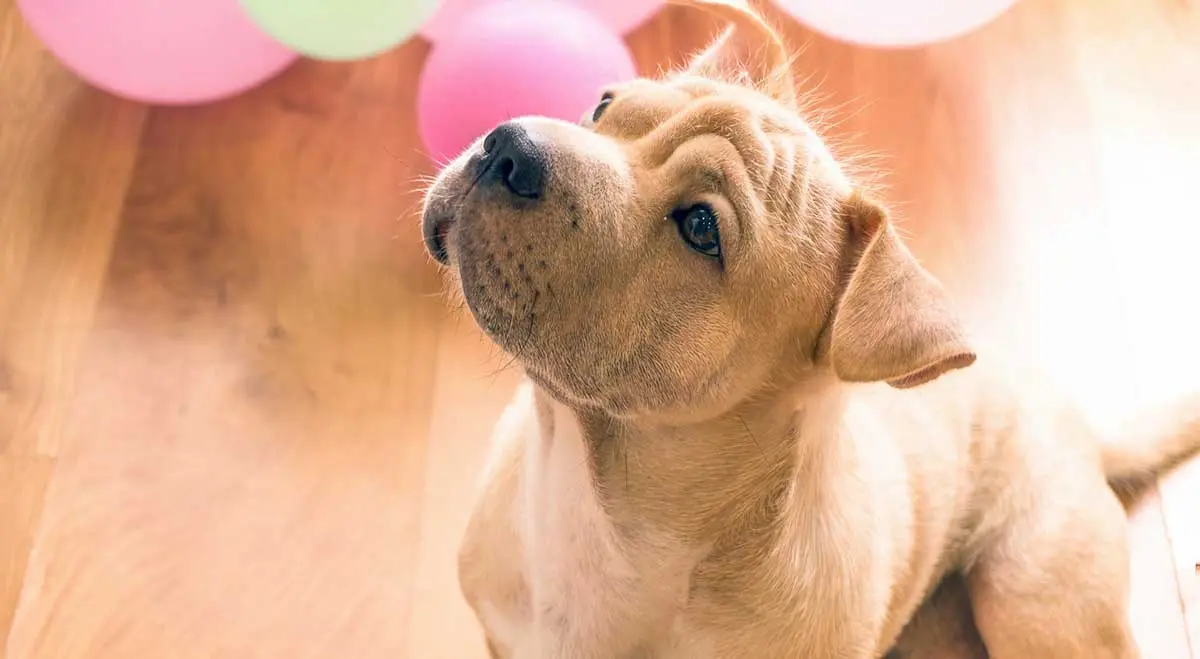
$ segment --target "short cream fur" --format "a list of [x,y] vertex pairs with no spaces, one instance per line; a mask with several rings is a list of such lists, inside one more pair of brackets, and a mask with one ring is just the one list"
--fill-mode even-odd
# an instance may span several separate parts
[[[445,168],[427,194],[425,234],[482,328],[517,360],[529,378],[496,428],[490,464],[460,554],[460,582],[496,657],[524,659],[751,658],[982,657],[1104,659],[1138,657],[1127,623],[1128,564],[1124,507],[1154,476],[1200,450],[1200,397],[1155,413],[1153,430],[1102,444],[1071,410],[975,347],[942,286],[910,255],[882,208],[848,178],[798,111],[787,51],[776,33],[752,10],[733,2],[695,0],[692,4],[720,14],[732,27],[683,72],[615,86],[604,112],[577,125],[534,117],[516,121],[545,159],[545,190],[532,200],[480,182],[482,140]],[[705,203],[720,217],[721,261],[690,251],[669,218],[674,208]]]

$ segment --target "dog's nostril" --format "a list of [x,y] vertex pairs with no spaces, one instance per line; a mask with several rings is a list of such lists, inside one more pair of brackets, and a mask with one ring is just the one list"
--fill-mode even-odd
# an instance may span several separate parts
[[511,193],[524,199],[539,199],[544,191],[547,164],[545,155],[520,125],[510,121],[498,127],[486,137],[483,144],[485,155],[481,166],[485,168],[481,183],[501,184]]
[[527,164],[520,164],[512,158],[506,157],[500,157],[496,165],[497,173],[509,191],[518,196],[530,199],[536,199],[541,195],[542,187],[540,171],[536,171],[533,167]]
[[498,157],[495,167],[497,168],[497,174],[505,180],[511,187],[516,169],[516,165],[512,158],[506,156]]

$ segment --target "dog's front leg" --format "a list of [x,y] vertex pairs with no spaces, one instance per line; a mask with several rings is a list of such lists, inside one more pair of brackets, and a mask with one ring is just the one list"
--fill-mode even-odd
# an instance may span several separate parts
[[[892,643],[905,623],[895,605],[896,595],[911,588],[898,578],[913,544],[913,527],[909,511],[913,510],[901,489],[892,487],[892,480],[880,477],[862,485],[840,472],[827,478],[816,495],[797,486],[792,505],[797,512],[795,519],[801,520],[784,535],[775,552],[769,578],[784,587],[795,614],[775,638],[793,640],[790,650],[802,649],[805,659],[878,659]],[[843,473],[859,474],[873,471],[872,464]],[[762,656],[794,656],[780,652]]]

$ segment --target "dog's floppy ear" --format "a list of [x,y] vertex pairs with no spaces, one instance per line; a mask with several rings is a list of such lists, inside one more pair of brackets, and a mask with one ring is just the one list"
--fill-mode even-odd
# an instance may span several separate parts
[[743,0],[671,0],[675,3],[697,7],[710,11],[731,24],[727,29],[704,50],[694,56],[685,70],[687,74],[736,83],[747,83],[787,106],[794,106],[796,99],[790,56],[783,41],[775,30]]
[[842,381],[853,382],[885,381],[897,388],[913,387],[930,381],[951,370],[967,367],[975,361],[976,355],[968,344],[965,332],[942,285],[920,265],[896,234],[882,208],[855,191],[841,206],[842,215],[849,224],[850,246],[858,255],[848,282],[834,313],[829,342],[829,357],[834,372]]

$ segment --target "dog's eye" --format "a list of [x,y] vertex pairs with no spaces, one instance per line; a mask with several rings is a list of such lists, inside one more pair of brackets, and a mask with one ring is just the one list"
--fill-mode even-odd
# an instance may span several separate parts
[[598,122],[608,107],[613,102],[614,96],[610,93],[605,93],[599,103],[593,111],[591,119],[593,124],[594,123]]
[[694,250],[709,257],[720,258],[721,250],[717,213],[707,204],[698,204],[689,207],[676,209],[671,215],[678,227],[681,237]]

